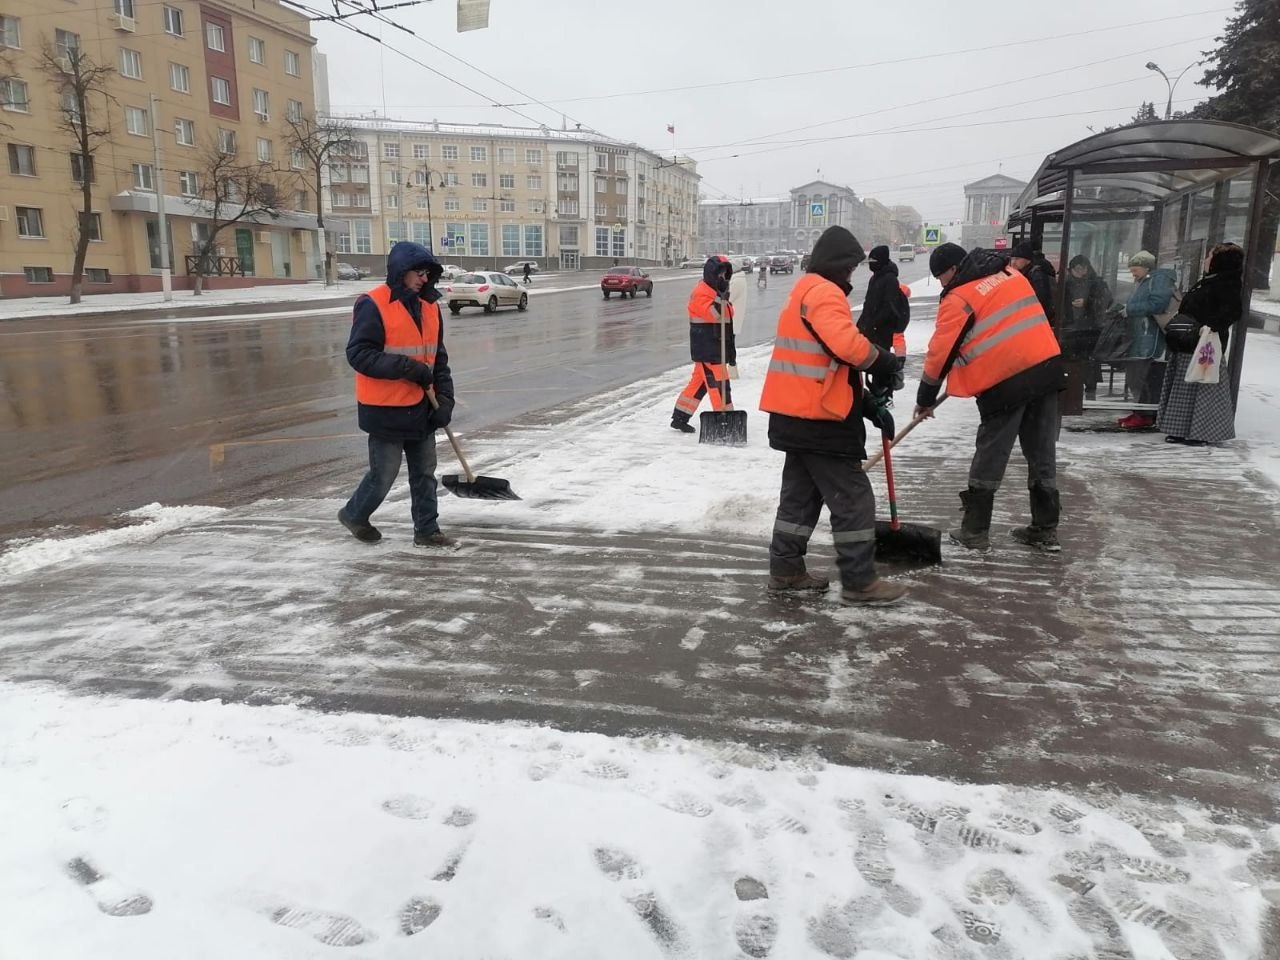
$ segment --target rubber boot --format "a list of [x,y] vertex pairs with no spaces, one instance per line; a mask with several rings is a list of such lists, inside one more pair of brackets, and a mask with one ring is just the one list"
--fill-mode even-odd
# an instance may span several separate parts
[[672,417],[670,426],[676,430],[685,433],[694,433],[695,429],[690,422],[690,418],[686,415],[677,414]]
[[995,492],[981,490],[971,487],[959,494],[964,510],[964,515],[960,527],[949,532],[951,540],[971,550],[986,550],[990,548],[989,530],[993,508]]
[[1030,502],[1032,522],[1029,526],[1016,528],[1011,531],[1012,538],[1018,542],[1048,552],[1059,552],[1061,548],[1056,533],[1060,515],[1060,495],[1058,490],[1034,486],[1030,491]]

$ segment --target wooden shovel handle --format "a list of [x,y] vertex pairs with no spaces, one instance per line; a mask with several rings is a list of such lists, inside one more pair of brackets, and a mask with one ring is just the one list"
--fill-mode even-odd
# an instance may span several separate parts
[[[469,484],[475,484],[475,477],[451,429],[446,424],[443,428],[460,463]],[[439,410],[439,404],[435,394],[434,387],[427,387],[426,392],[427,399],[434,410]]]
[[[914,418],[911,422],[900,430],[889,444],[889,449],[895,446],[928,417],[919,416]],[[885,450],[880,450],[865,462],[863,468],[865,473],[881,462],[885,455]],[[931,409],[935,409],[947,399],[948,395],[944,392],[939,396]]]

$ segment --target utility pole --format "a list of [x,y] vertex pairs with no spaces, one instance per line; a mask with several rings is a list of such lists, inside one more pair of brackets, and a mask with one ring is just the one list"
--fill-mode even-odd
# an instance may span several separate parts
[[172,301],[171,268],[166,214],[164,208],[164,194],[162,186],[162,154],[158,118],[157,99],[153,93],[150,97],[150,113],[153,132],[154,166],[154,182],[157,204],[158,228],[160,248],[162,295],[164,301]]

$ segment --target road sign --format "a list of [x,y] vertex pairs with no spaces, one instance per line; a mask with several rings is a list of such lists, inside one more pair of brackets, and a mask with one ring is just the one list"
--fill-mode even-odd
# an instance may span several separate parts
[[466,242],[466,238],[464,234],[453,235],[453,246],[458,247],[464,246]]
[[825,203],[821,202],[810,202],[810,213],[811,219],[825,219]]
[[998,237],[994,239],[994,249],[1001,250],[1007,249],[1008,245],[1008,238],[1004,237]]
[[619,223],[615,223],[612,227],[613,233],[619,234],[624,232],[625,228],[623,224]]
[[442,247],[447,248],[451,246],[451,239],[448,235],[441,238],[441,243]]
[[927,246],[941,244],[941,228],[925,226],[923,229],[923,244]]

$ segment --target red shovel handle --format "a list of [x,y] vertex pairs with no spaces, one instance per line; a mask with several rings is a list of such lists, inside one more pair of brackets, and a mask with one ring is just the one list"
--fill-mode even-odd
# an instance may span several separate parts
[[896,495],[891,454],[893,442],[890,436],[882,433],[883,457],[889,502],[891,527],[895,531],[900,529],[900,523],[897,512]]

